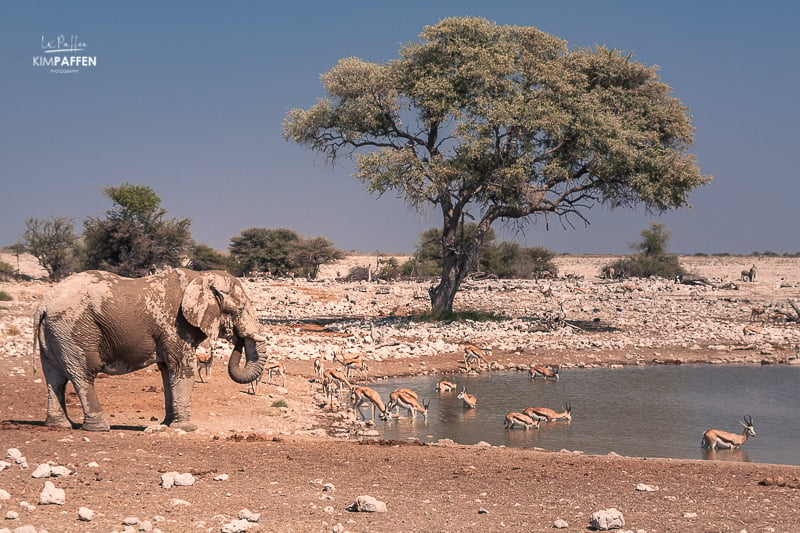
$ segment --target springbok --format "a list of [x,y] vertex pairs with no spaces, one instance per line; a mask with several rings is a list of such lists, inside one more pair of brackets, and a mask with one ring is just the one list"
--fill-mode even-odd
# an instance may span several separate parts
[[449,392],[454,391],[458,386],[454,383],[446,380],[442,380],[437,383],[435,390],[441,392]]
[[[357,370],[360,374],[365,383],[368,381],[367,376],[367,372],[369,368],[363,358],[364,353],[360,353],[348,358],[343,357],[339,360],[344,366],[345,377],[350,378],[351,370]],[[336,361],[337,354],[334,353],[334,361]]]
[[340,370],[330,369],[323,372],[323,388],[325,395],[330,397],[332,402],[333,393],[334,387],[337,391],[337,395],[340,395],[345,386],[349,390],[354,389],[345,375]]
[[321,356],[316,357],[313,362],[315,378],[316,381],[320,381],[323,376],[322,376],[324,369],[323,364],[323,360]]
[[542,376],[545,380],[552,379],[556,381],[560,381],[559,370],[559,366],[552,367],[535,365],[531,365],[528,370],[529,380],[535,380],[537,376]]
[[737,434],[715,429],[710,429],[705,431],[701,440],[701,447],[708,448],[714,450],[718,448],[732,449],[741,447],[747,440],[749,436],[756,436],[752,419],[749,415],[745,415],[743,419],[740,423],[745,428],[741,434]]
[[552,409],[540,407],[531,407],[527,408],[522,412],[526,415],[536,420],[545,421],[571,421],[571,403],[566,403],[563,407],[563,412],[557,412]]
[[427,420],[429,403],[431,402],[423,400],[421,404],[418,399],[414,395],[408,394],[404,391],[400,390],[401,391],[395,391],[393,394],[397,393],[390,401],[386,408],[387,413],[391,411],[395,407],[407,409],[409,418],[413,421],[416,421],[417,414],[421,414],[426,422]]
[[766,309],[762,307],[753,307],[755,308],[751,308],[750,321],[751,322],[757,321],[756,320],[756,319],[761,318],[762,322],[764,316],[766,312]]
[[468,344],[464,346],[464,360],[467,370],[470,370],[473,362],[477,363],[478,370],[481,370],[481,361],[485,363],[490,370],[497,364],[495,362],[488,359],[485,351],[474,345]]
[[351,398],[353,401],[353,407],[362,417],[362,419],[367,420],[360,408],[362,404],[369,403],[371,410],[371,419],[375,421],[375,411],[377,407],[381,419],[387,419],[387,409],[378,392],[368,387],[357,387],[351,390]]
[[[197,360],[198,376],[201,383],[205,383],[209,376],[210,367],[212,366],[214,355],[213,357],[213,352],[197,351]],[[203,372],[205,372],[205,380],[203,377]]]
[[257,389],[265,373],[268,379],[268,383],[272,384],[273,375],[281,376],[282,380],[281,387],[285,387],[285,382],[286,378],[285,373],[285,365],[281,362],[274,362],[270,363],[268,362],[264,367],[262,374],[259,378],[249,383],[249,392],[254,395],[257,393]]
[[390,394],[389,398],[389,402],[387,403],[386,410],[388,416],[393,410],[397,416],[399,413],[399,404],[398,400],[401,395],[405,395],[411,397],[416,400],[419,400],[418,394],[414,390],[406,388],[398,388]]
[[475,409],[477,404],[477,399],[474,395],[466,393],[466,389],[462,385],[462,391],[458,394],[457,398],[462,400],[465,408]]
[[525,414],[517,412],[510,412],[505,415],[505,429],[511,429],[520,426],[527,430],[532,429],[530,428],[538,429],[541,422],[540,420],[531,418],[531,417]]

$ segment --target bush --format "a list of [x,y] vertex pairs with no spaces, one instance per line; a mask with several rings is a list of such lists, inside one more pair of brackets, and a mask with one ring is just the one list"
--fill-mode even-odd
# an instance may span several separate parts
[[688,273],[679,263],[677,255],[666,254],[669,232],[664,231],[664,224],[652,223],[649,228],[641,231],[642,240],[638,243],[630,244],[631,249],[642,251],[641,253],[620,259],[603,267],[604,276],[613,268],[615,277],[639,277],[644,278],[653,276],[673,279],[678,276],[682,276]]
[[271,407],[278,408],[284,408],[288,407],[288,406],[287,402],[283,399],[282,399],[274,401],[271,405]]
[[0,291],[0,301],[12,301],[13,299],[9,294],[4,291]]

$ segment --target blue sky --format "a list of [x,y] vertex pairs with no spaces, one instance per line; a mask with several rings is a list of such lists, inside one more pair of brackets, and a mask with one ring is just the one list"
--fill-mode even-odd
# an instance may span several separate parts
[[[5,55],[0,75],[0,181],[0,247],[18,241],[28,218],[75,217],[77,230],[85,217],[102,215],[111,205],[101,190],[125,182],[152,186],[171,217],[191,218],[194,239],[224,251],[232,238],[248,227],[290,228],[307,237],[324,236],[344,250],[412,252],[421,231],[439,225],[439,212],[415,213],[394,197],[372,197],[352,175],[352,163],[342,159],[333,170],[318,155],[282,139],[282,121],[290,108],[311,106],[323,93],[318,77],[348,55],[379,62],[395,58],[401,44],[416,40],[422,28],[449,16],[481,16],[502,24],[532,25],[560,37],[576,48],[600,44],[633,52],[635,60],[660,67],[660,76],[692,113],[697,138],[692,149],[703,173],[715,179],[691,195],[692,207],[656,218],[671,232],[670,250],[679,253],[711,252],[800,251],[800,185],[795,164],[800,108],[797,103],[800,5],[793,2],[691,1],[582,1],[428,2],[409,0],[402,2],[42,2],[0,2],[0,40]],[[652,219],[644,211],[593,209],[588,215],[592,226],[566,230],[557,225],[529,225],[524,235],[500,232],[500,238],[571,253],[625,253]],[[33,66],[33,56],[42,55],[42,39],[76,35],[98,64],[74,74],[51,74],[47,68]]]

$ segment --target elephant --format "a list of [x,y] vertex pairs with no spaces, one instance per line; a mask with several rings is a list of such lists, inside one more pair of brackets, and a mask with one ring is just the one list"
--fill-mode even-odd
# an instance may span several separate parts
[[[191,397],[197,365],[195,349],[203,340],[221,337],[234,344],[227,371],[234,382],[245,384],[260,379],[266,360],[264,337],[259,333],[260,325],[245,290],[236,278],[224,271],[199,272],[178,268],[141,278],[125,278],[109,272],[93,270],[76,274],[59,283],[44,296],[34,314],[34,354],[38,345],[42,368],[47,387],[47,411],[45,426],[73,428],[66,411],[65,390],[67,381],[71,382],[80,401],[84,416],[82,429],[92,431],[109,431],[108,425],[94,387],[94,381],[98,374],[121,375],[139,370],[155,363],[161,372],[165,401],[164,425],[189,431],[198,427],[190,421]],[[243,347],[245,354],[245,365],[241,365]]]

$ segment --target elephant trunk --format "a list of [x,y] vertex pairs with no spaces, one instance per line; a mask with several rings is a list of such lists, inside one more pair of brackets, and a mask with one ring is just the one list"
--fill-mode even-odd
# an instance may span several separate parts
[[[231,354],[228,366],[228,373],[232,380],[240,384],[246,384],[258,379],[261,375],[266,362],[266,352],[262,342],[262,353],[259,353],[255,340],[248,338],[244,338],[238,337],[235,343],[234,348]],[[246,361],[243,367],[240,366],[243,346],[245,350]]]

